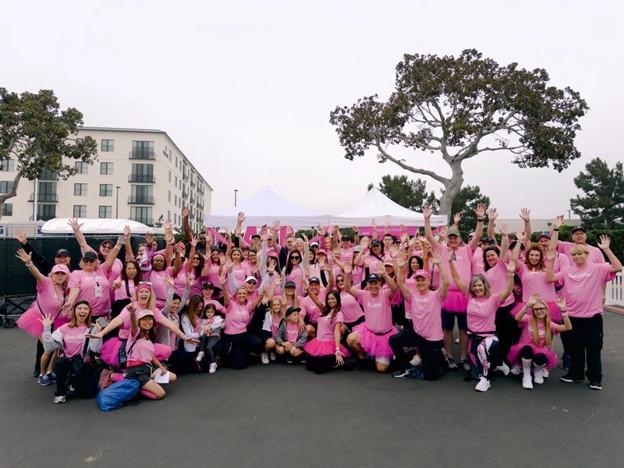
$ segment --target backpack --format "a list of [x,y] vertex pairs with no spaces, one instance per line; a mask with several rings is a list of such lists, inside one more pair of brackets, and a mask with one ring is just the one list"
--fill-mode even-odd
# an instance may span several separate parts
[[97,396],[97,404],[102,411],[109,411],[120,408],[124,403],[134,398],[140,390],[141,385],[138,380],[125,379],[118,382],[115,382],[99,392]]

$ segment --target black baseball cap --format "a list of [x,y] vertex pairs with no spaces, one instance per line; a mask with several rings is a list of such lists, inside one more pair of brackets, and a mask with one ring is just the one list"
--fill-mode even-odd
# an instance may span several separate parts
[[293,281],[286,281],[284,288],[296,288],[296,283]]
[[70,254],[68,250],[64,248],[61,248],[56,251],[55,257],[61,257],[63,256],[70,257]]
[[201,284],[201,288],[204,289],[215,289],[214,285],[210,282],[204,282]]
[[84,260],[94,261],[98,259],[98,257],[96,253],[92,251],[86,251],[82,258]]
[[373,240],[372,239],[371,246],[380,246],[382,242],[377,239]]
[[382,277],[377,274],[370,274],[367,279],[367,281],[368,283],[373,282],[380,282]]
[[495,243],[494,239],[490,237],[485,236],[480,239],[481,244],[482,243],[486,243],[493,244]]
[[308,283],[316,283],[320,284],[320,279],[317,277],[313,276],[309,278]]
[[302,311],[300,310],[302,309],[298,307],[294,307],[292,306],[288,308],[285,314],[286,318],[287,317],[293,313]]
[[582,226],[577,226],[573,228],[571,232],[572,234],[578,231],[583,231],[581,232],[587,233],[586,229]]

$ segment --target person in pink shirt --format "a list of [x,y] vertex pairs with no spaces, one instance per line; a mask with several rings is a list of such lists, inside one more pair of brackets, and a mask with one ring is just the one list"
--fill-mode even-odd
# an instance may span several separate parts
[[354,264],[363,268],[365,277],[368,277],[369,274],[374,271],[379,271],[383,268],[384,256],[383,248],[382,244],[379,240],[375,239],[371,241],[368,237],[363,237],[361,243],[362,249],[355,258]]
[[296,287],[296,293],[301,296],[304,292],[304,283],[307,279],[305,268],[302,264],[303,258],[303,254],[299,250],[295,249],[288,256],[286,265],[282,271],[282,276],[286,282],[294,282]]
[[45,315],[42,320],[44,331],[42,337],[45,349],[48,353],[59,352],[60,356],[56,364],[55,369],[57,375],[55,396],[53,402],[57,404],[65,402],[71,385],[73,389],[72,395],[82,398],[93,398],[97,393],[97,375],[92,365],[91,353],[98,353],[101,345],[101,340],[89,338],[89,333],[99,331],[99,326],[91,327],[91,309],[87,301],[79,301],[74,305],[71,320],[52,332],[53,318],[49,315]]
[[507,266],[507,282],[503,290],[492,292],[488,281],[482,273],[472,276],[469,285],[465,283],[457,270],[453,260],[449,258],[449,265],[452,277],[455,283],[460,289],[470,296],[467,308],[467,320],[469,335],[470,363],[472,377],[480,380],[475,387],[475,391],[486,392],[491,386],[491,376],[490,369],[495,367],[506,375],[509,373],[509,368],[504,362],[501,354],[495,326],[496,311],[512,292],[514,283],[515,260],[511,260]]
[[230,296],[244,283],[246,278],[250,275],[251,271],[246,263],[243,263],[242,250],[238,248],[232,248],[229,257],[229,262],[227,263],[228,281],[230,288]]
[[[155,346],[156,334],[154,327],[155,322],[154,313],[149,309],[136,310],[131,303],[128,308],[132,325],[128,341],[126,345],[126,352],[128,359],[125,375],[126,379],[136,380],[140,383],[143,394],[148,394],[151,399],[161,399],[166,396],[166,392],[162,386],[154,380],[156,370],[162,375],[168,377],[168,383],[173,383],[178,379],[176,375],[165,367],[156,356]],[[158,369],[153,371],[154,366]]]
[[[474,230],[475,234],[468,244],[463,245],[459,230],[453,226],[447,230],[447,245],[445,246],[436,240],[431,229],[431,219],[432,211],[430,206],[423,207],[425,237],[431,244],[434,254],[439,255],[445,264],[451,259],[456,266],[458,274],[465,285],[469,282],[472,274],[471,267],[471,262],[474,252],[478,246],[483,233],[486,206],[480,203],[475,210],[477,224]],[[470,367],[467,361],[468,345],[466,312],[467,308],[467,298],[457,285],[455,281],[451,279],[448,292],[442,308],[442,324],[444,332],[444,346],[450,370],[458,367],[453,357],[453,331],[456,320],[459,328],[460,352],[460,360],[465,370]]]
[[[73,218],[68,220],[68,224],[72,228],[75,237],[80,246],[81,252],[83,256],[88,252],[92,252],[95,253],[99,262],[103,264],[112,255],[110,268],[105,272],[109,280],[113,281],[119,277],[123,268],[122,261],[116,258],[119,251],[113,252],[116,244],[111,240],[106,240],[100,243],[99,249],[98,253],[87,243],[84,235],[81,231],[81,226],[84,224],[79,223],[77,219]],[[129,227],[126,226],[129,237]]]
[[136,287],[141,281],[141,271],[139,263],[135,260],[130,260],[125,262],[122,272],[120,277],[113,281],[112,286],[114,290],[114,300],[111,307],[111,317],[113,318],[117,316],[125,306],[131,302],[135,296]]
[[[213,285],[218,285],[220,280],[219,279],[223,267],[221,264],[221,252],[217,246],[211,247],[209,256],[206,258],[204,268],[201,275],[202,278]],[[214,295],[214,299],[221,297],[222,293],[221,289],[215,286]]]
[[347,336],[352,332],[354,327],[364,322],[364,313],[356,298],[349,293],[351,286],[347,273],[351,274],[351,267],[348,263],[344,268],[344,272],[336,276],[336,286],[340,296],[340,309],[342,313]]
[[576,245],[584,246],[588,252],[588,261],[595,263],[606,263],[603,254],[600,249],[594,246],[587,244],[587,233],[584,227],[580,226],[577,226],[572,229],[571,235],[573,242],[558,241],[559,228],[563,222],[563,216],[560,216],[553,222],[551,243],[556,245],[558,252],[566,255],[571,262],[574,262],[572,250]]
[[260,294],[253,303],[247,299],[248,293],[246,287],[240,287],[236,290],[234,299],[230,293],[230,288],[225,286],[225,277],[222,276],[221,281],[224,291],[225,320],[221,343],[221,347],[226,353],[226,359],[229,366],[234,369],[243,369],[247,367],[249,362],[249,355],[251,352],[262,353],[263,349],[263,342],[256,336],[248,332],[248,326],[251,320],[253,312],[262,299]]
[[301,309],[296,307],[289,307],[280,323],[275,340],[275,351],[278,355],[282,356],[286,355],[286,363],[292,363],[303,355],[303,346],[307,340],[307,332],[305,328],[300,327],[299,313]]
[[[445,362],[442,351],[443,345],[443,335],[441,319],[441,308],[448,290],[449,279],[448,274],[439,257],[431,258],[431,263],[439,267],[441,280],[440,287],[434,291],[430,290],[430,273],[422,269],[415,272],[413,276],[415,284],[415,292],[406,287],[403,272],[404,264],[399,263],[398,284],[399,289],[409,305],[412,322],[412,326],[401,331],[390,338],[390,345],[395,356],[397,369],[393,376],[398,378],[412,376],[427,380],[435,380],[441,376]],[[405,347],[416,347],[420,356],[421,364],[420,369],[408,370],[408,358],[404,350]]]
[[344,319],[341,310],[341,295],[336,291],[330,291],[326,297],[326,303],[318,320],[318,325],[317,336],[313,339],[304,344],[303,348],[307,355],[306,364],[306,369],[319,374],[344,365],[345,360],[350,354],[347,348],[341,344],[341,338]]
[[[36,280],[37,294],[35,300],[27,311],[17,319],[17,326],[34,337],[40,340],[44,329],[41,322],[42,317],[51,316],[55,330],[69,321],[64,305],[70,273],[67,266],[58,264],[53,267],[48,277],[44,276],[32,262],[32,252],[27,254],[23,249],[19,249],[16,255],[23,263]],[[54,383],[56,378],[53,371],[55,363],[53,353],[44,351],[40,358],[38,382],[43,387]]]
[[111,299],[112,287],[111,282],[106,274],[106,270],[98,267],[98,258],[96,253],[92,251],[87,251],[83,256],[80,265],[81,269],[73,271],[70,276],[68,287],[70,291],[65,307],[70,309],[76,301],[87,301],[90,305],[92,309],[92,313],[94,317],[108,317],[111,311]]
[[[379,273],[372,273],[367,279],[367,288],[363,290],[353,287],[348,291],[363,305],[365,320],[362,324],[356,326],[353,331],[347,338],[347,344],[359,359],[363,359],[368,356],[375,359],[376,368],[378,372],[386,372],[391,362],[393,354],[389,344],[389,338],[398,332],[393,326],[392,319],[391,298],[397,288],[395,281],[383,270]],[[387,283],[388,289],[382,290],[382,279]]]
[[[549,308],[544,300],[535,292],[528,299],[517,312],[515,319],[522,325],[522,334],[519,342],[512,347],[508,355],[509,362],[515,365],[521,365],[523,370],[522,388],[533,389],[533,381],[537,384],[543,384],[548,370],[554,368],[557,362],[557,357],[552,348],[552,341],[554,334],[570,331],[572,327],[567,311],[565,300],[557,297],[556,303],[563,321],[563,326],[550,320]],[[533,367],[533,378],[531,373]],[[531,312],[527,314],[529,308]]]
[[615,273],[622,271],[622,264],[610,249],[610,237],[602,235],[599,246],[611,263],[598,263],[590,261],[590,252],[586,245],[579,243],[570,250],[573,264],[567,269],[555,274],[553,266],[554,252],[549,252],[547,256],[548,260],[546,274],[548,281],[559,281],[563,283],[562,295],[565,299],[567,305],[572,326],[570,341],[570,348],[571,366],[569,372],[559,379],[564,382],[569,383],[584,380],[585,361],[587,364],[587,370],[586,374],[589,381],[589,388],[593,390],[602,390],[602,374],[601,353],[603,342],[603,291],[605,283],[614,278]]

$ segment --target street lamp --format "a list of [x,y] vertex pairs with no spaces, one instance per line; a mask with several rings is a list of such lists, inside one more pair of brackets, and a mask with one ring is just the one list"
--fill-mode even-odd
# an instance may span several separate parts
[[119,217],[118,213],[119,207],[119,189],[121,188],[120,186],[116,186],[116,211],[115,218],[118,219]]
[[234,206],[237,207],[237,195],[238,189],[234,189]]

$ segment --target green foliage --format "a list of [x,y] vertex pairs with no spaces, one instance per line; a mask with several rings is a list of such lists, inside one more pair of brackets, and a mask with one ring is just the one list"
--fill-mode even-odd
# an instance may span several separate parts
[[83,123],[83,116],[76,108],[68,108],[62,111],[53,90],[40,90],[37,94],[26,92],[19,95],[0,87],[0,160],[12,159],[16,161],[17,176],[11,193],[0,196],[0,205],[7,199],[14,195],[21,177],[31,180],[37,178],[45,170],[53,172],[64,180],[75,173],[75,160],[92,164],[97,156],[97,144],[90,136],[79,140],[74,137]]
[[611,229],[624,226],[624,168],[622,162],[617,162],[614,168],[609,168],[606,162],[599,158],[595,158],[585,165],[586,172],[582,172],[574,179],[575,185],[584,193],[571,200],[571,206],[574,212],[579,215],[585,227],[597,229]]
[[[380,191],[386,195],[395,202],[411,210],[420,211],[423,204],[428,204],[437,210],[438,202],[433,191],[427,193],[426,185],[426,181],[419,179],[411,180],[405,175],[398,176],[384,175],[381,182],[378,187]],[[369,190],[374,186],[370,183]]]
[[476,216],[474,212],[478,204],[482,203],[489,207],[490,201],[489,197],[481,193],[479,186],[471,186],[469,185],[462,188],[454,199],[452,213],[460,213],[462,216],[459,226],[460,231],[463,233],[468,233],[474,230],[476,223]]

